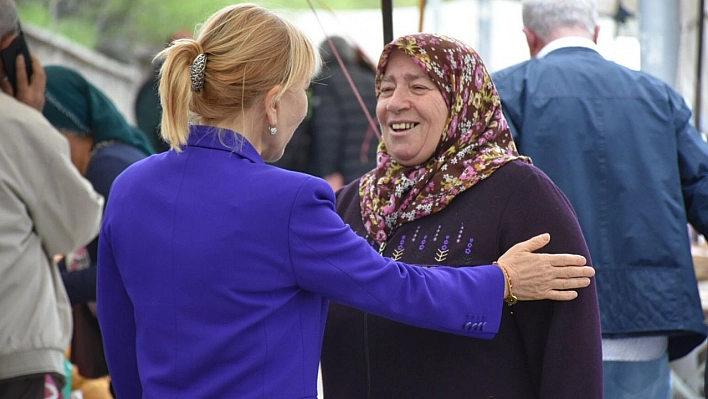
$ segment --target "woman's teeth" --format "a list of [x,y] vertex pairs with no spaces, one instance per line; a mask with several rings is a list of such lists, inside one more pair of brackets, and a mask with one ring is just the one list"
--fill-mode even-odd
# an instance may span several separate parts
[[410,129],[416,126],[416,124],[414,123],[393,123],[391,126],[393,130],[397,131]]

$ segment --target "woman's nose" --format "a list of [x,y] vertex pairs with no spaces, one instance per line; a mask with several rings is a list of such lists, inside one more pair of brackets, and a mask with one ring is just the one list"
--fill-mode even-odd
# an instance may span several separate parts
[[410,101],[407,95],[404,90],[397,88],[393,92],[387,103],[386,108],[387,111],[397,113],[410,107]]

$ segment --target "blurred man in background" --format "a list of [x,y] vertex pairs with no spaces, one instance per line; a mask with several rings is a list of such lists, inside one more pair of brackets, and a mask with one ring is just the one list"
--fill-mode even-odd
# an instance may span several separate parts
[[[20,55],[23,45],[16,6],[13,0],[0,0],[0,50],[3,56],[0,76],[0,201],[0,398],[35,399],[60,396],[65,382],[65,355],[72,333],[71,308],[57,267],[53,260],[54,255],[70,252],[88,243],[98,233],[103,199],[79,173],[71,162],[68,143],[40,113],[44,105],[45,74],[38,60]],[[25,63],[32,63],[33,74],[29,77]],[[14,69],[4,61],[15,62]]]
[[645,73],[628,69],[603,58],[596,46],[599,30],[596,0],[522,0],[523,28],[532,59],[497,72],[493,77],[502,101],[502,106],[521,154],[529,156],[566,194],[576,211],[594,262],[601,315],[605,398],[668,399],[671,395],[669,361],[685,356],[706,339],[706,329],[691,255],[687,222],[703,235],[708,234],[708,147],[691,123],[691,113],[681,96],[667,84]]

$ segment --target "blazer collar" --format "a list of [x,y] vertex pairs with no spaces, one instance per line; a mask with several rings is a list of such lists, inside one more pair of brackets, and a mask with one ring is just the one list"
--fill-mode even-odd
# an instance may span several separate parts
[[187,146],[205,148],[235,153],[255,163],[265,163],[260,155],[248,140],[240,134],[231,130],[211,126],[199,125],[191,125]]

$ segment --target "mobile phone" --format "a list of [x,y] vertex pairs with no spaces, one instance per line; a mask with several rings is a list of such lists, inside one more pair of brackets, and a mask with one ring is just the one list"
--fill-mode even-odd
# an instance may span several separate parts
[[13,88],[14,95],[17,96],[18,93],[16,73],[16,59],[19,54],[24,55],[27,76],[29,81],[33,73],[32,62],[22,29],[20,29],[18,34],[8,47],[0,52],[0,56],[2,60],[3,68],[5,74],[8,78]]

